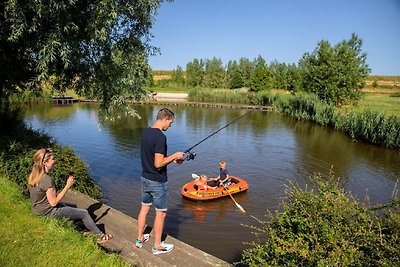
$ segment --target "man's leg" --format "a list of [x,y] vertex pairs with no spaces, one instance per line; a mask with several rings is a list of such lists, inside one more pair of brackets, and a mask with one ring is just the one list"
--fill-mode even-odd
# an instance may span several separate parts
[[156,211],[156,212],[153,229],[154,231],[154,247],[159,248],[161,245],[161,237],[162,237],[164,221],[166,216],[166,211]]
[[145,227],[146,219],[148,212],[150,209],[151,205],[145,205],[143,203],[139,212],[138,218],[137,233],[137,239],[139,240],[143,240],[143,232]]

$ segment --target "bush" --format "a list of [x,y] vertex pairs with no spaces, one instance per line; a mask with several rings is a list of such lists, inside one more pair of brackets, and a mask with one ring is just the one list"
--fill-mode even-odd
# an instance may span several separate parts
[[57,162],[57,167],[51,173],[57,187],[61,188],[65,186],[68,172],[72,170],[76,173],[75,180],[74,189],[90,196],[96,199],[100,199],[102,194],[99,187],[89,175],[87,166],[84,161],[78,158],[71,148],[59,146],[52,141],[51,138],[42,133],[33,130],[26,127],[18,110],[13,110],[7,113],[0,112],[0,121],[2,126],[5,125],[10,127],[0,129],[0,171],[11,180],[17,183],[23,189],[27,190],[27,179],[32,167],[33,161],[33,156],[36,150],[41,148],[48,147],[54,151]]
[[251,266],[400,266],[399,243],[400,226],[398,208],[398,203],[390,206],[396,212],[390,211],[379,216],[365,205],[359,203],[340,188],[340,179],[335,177],[331,174],[326,180],[319,175],[314,175],[313,180],[317,184],[315,189],[302,189],[298,186],[292,185],[288,187],[287,197],[282,205],[282,210],[276,212],[275,216],[269,214],[269,221],[256,220],[262,225],[260,227],[248,226],[253,229],[258,241],[250,243],[251,248],[245,249],[243,253],[242,263]]

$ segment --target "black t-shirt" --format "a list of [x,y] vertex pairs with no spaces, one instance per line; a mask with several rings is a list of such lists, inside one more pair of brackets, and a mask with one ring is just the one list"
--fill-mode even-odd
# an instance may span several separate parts
[[221,182],[222,180],[226,179],[226,178],[228,174],[228,170],[226,169],[220,169],[220,176],[219,174]]
[[156,128],[146,128],[143,132],[141,140],[141,152],[142,172],[142,176],[147,179],[160,182],[167,182],[167,166],[164,166],[158,169],[156,169],[154,165],[154,161],[155,153],[160,153],[167,157],[167,139],[160,129]]

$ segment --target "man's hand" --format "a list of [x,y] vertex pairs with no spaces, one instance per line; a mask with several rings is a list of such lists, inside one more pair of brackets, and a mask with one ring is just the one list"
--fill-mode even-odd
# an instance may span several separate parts
[[176,152],[174,155],[175,160],[173,161],[178,164],[179,164],[183,163],[184,159],[184,157],[185,153],[183,152]]

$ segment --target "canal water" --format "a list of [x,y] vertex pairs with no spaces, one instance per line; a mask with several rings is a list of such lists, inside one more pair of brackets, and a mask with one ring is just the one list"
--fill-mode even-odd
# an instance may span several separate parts
[[[342,178],[344,188],[362,202],[367,194],[371,204],[383,203],[390,199],[395,186],[395,182],[400,176],[400,152],[354,141],[341,132],[265,111],[254,111],[211,137],[192,150],[197,154],[195,160],[187,161],[180,165],[172,164],[168,167],[170,191],[169,208],[163,232],[231,263],[239,260],[242,250],[248,247],[245,243],[256,239],[246,225],[259,226],[253,216],[264,220],[267,210],[272,212],[278,208],[288,184],[310,185],[309,177],[315,173],[328,174],[332,168],[335,175]],[[144,128],[152,125],[161,105],[138,105],[134,107],[142,119],[127,119],[111,122],[100,122],[98,115],[98,104],[80,103],[68,106],[51,106],[39,105],[26,108],[25,120],[31,127],[49,134],[60,144],[72,147],[81,158],[87,162],[91,175],[105,192],[105,203],[136,219],[140,205],[140,137]],[[176,116],[173,126],[166,132],[169,152],[184,151],[235,119],[245,114],[249,110],[174,106],[170,106]],[[246,210],[245,214],[241,213],[230,198],[221,199],[208,202],[195,202],[181,198],[180,188],[191,179],[191,173],[204,174],[210,177],[218,176],[219,160],[225,160],[230,174],[245,178],[250,186],[248,191],[234,196],[235,200]],[[147,223],[152,226],[154,216],[154,210],[149,215]],[[133,241],[137,233],[131,233]]]

